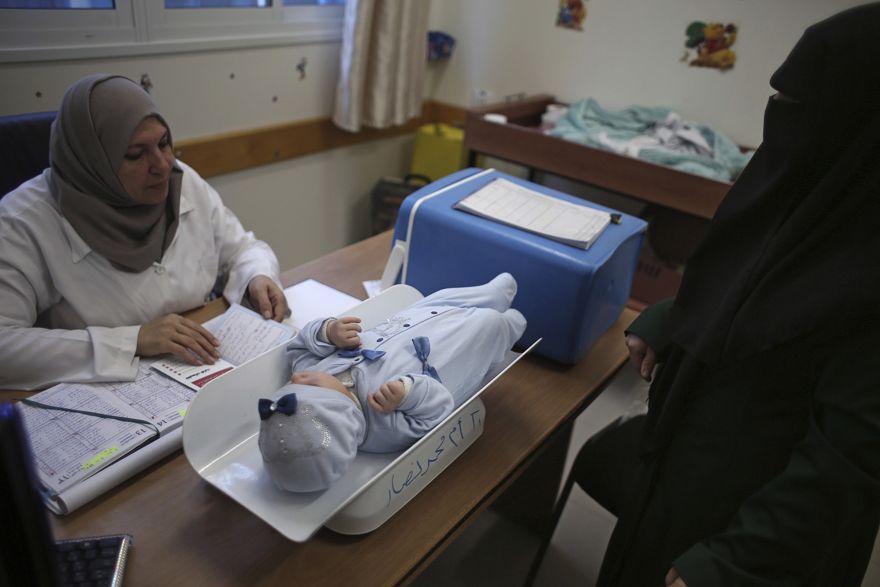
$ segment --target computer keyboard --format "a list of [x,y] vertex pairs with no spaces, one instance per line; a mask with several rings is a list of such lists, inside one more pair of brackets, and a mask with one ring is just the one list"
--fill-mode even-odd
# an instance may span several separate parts
[[63,586],[80,587],[120,587],[122,581],[128,550],[131,544],[131,535],[117,535],[64,540],[55,542],[58,564],[59,584]]

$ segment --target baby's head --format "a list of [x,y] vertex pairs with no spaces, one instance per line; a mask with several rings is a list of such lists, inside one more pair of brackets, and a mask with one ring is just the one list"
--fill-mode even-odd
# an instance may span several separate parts
[[337,391],[307,385],[289,384],[277,391],[276,400],[260,399],[258,405],[261,421],[258,443],[266,470],[279,489],[295,492],[308,492],[326,489],[346,472],[354,459],[365,432],[365,421],[360,408],[351,400]]

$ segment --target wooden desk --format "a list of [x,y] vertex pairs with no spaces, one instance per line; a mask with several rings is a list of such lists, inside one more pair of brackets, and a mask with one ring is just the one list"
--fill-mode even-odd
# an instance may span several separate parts
[[[67,517],[52,519],[57,537],[129,532],[135,537],[126,575],[127,586],[168,585],[395,585],[412,579],[525,470],[549,436],[567,424],[625,361],[622,331],[635,314],[626,309],[623,316],[598,342],[579,365],[568,368],[534,356],[526,358],[483,396],[488,415],[484,433],[476,443],[401,511],[376,531],[362,536],[342,536],[322,528],[308,543],[292,543],[200,478],[179,451]],[[285,286],[311,277],[362,299],[361,280],[379,278],[390,243],[390,233],[383,233],[283,274]]]

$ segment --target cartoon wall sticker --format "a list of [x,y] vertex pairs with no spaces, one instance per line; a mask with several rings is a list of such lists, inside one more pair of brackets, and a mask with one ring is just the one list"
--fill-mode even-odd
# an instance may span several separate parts
[[733,68],[736,61],[736,53],[730,47],[735,43],[737,35],[737,27],[733,24],[723,24],[719,22],[708,22],[694,21],[689,24],[686,30],[685,52],[680,61],[689,61],[689,65],[716,68],[722,70],[727,70]]
[[587,11],[586,9],[585,0],[560,0],[556,26],[566,28],[577,30],[583,30],[583,22],[585,19]]

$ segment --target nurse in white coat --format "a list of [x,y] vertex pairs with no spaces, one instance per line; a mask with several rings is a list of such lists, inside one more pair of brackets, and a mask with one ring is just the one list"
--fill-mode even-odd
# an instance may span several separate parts
[[281,320],[288,308],[280,286],[278,261],[269,247],[244,230],[234,214],[224,207],[218,195],[194,170],[174,159],[170,131],[149,95],[131,80],[120,76],[96,75],[81,79],[67,90],[51,132],[50,167],[0,200],[0,388],[34,389],[56,382],[90,382],[134,379],[142,357],[171,353],[193,364],[215,362],[218,341],[200,325],[177,314],[207,302],[218,278],[224,281],[223,296],[232,303],[247,299],[267,319]]

